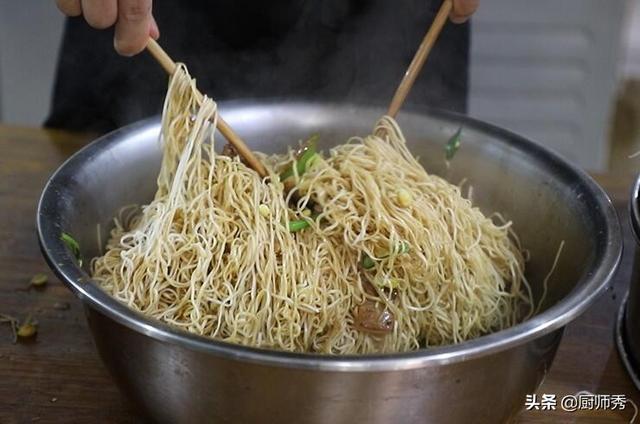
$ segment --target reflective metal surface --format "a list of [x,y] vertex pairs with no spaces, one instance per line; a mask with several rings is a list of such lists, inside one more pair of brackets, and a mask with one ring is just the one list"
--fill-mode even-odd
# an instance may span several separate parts
[[[486,213],[498,211],[510,220],[531,255],[526,274],[538,298],[542,291],[541,282],[549,270],[561,241],[565,241],[565,250],[551,280],[541,314],[510,329],[464,343],[403,354],[336,357],[286,353],[235,346],[185,333],[140,315],[119,304],[93,284],[85,271],[79,268],[58,237],[63,230],[78,239],[86,259],[96,255],[106,239],[114,214],[125,205],[146,203],[152,198],[161,155],[157,139],[159,128],[158,120],[142,121],[101,138],[68,160],[52,177],[43,193],[38,210],[38,231],[43,253],[54,271],[84,303],[98,351],[122,388],[149,417],[158,422],[185,422],[421,423],[502,422],[513,416],[523,404],[525,394],[534,392],[551,363],[565,325],[588,307],[610,279],[621,257],[621,234],[615,211],[603,191],[586,175],[547,150],[510,132],[465,117],[436,111],[417,113],[402,112],[399,120],[412,150],[427,169],[457,184],[466,178],[465,190],[472,185],[474,202]],[[222,104],[224,117],[254,149],[269,152],[280,151],[317,131],[324,148],[346,141],[349,136],[368,134],[381,110],[339,105],[288,103]],[[444,161],[444,143],[462,125],[462,146],[448,168]]]
[[616,341],[621,358],[635,385],[640,389],[640,174],[632,187],[629,205],[629,219],[636,243],[634,260],[629,291],[621,305],[616,324]]

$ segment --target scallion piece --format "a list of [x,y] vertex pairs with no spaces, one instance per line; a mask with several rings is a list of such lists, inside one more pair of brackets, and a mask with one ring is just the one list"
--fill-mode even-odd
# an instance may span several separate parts
[[60,237],[60,238],[66,246],[74,255],[78,262],[79,266],[82,266],[82,260],[79,243],[71,236],[67,233],[63,232]]
[[409,252],[410,251],[410,247],[409,243],[405,241],[402,241],[396,244],[396,249],[395,249],[398,254],[404,254]]
[[[410,247],[409,243],[405,241],[402,241],[395,244],[393,254],[404,254],[410,252]],[[364,269],[372,269],[375,265],[375,260],[365,253],[364,252],[362,259],[361,264]],[[392,254],[385,254],[378,259],[384,259],[388,258]]]
[[311,223],[307,220],[292,220],[294,221],[289,221],[288,226],[289,231],[292,232],[297,232],[309,227]]
[[375,266],[375,262],[371,257],[366,254],[364,254],[362,261],[362,267],[365,269],[370,269],[374,267]]
[[460,127],[456,132],[447,142],[445,146],[445,154],[446,160],[450,160],[454,157],[460,146],[462,127]]
[[[305,146],[299,155],[294,165],[296,167],[297,173],[300,177],[307,169],[307,165],[310,163],[311,159],[318,155],[317,150],[317,142],[320,136],[316,134],[312,136],[305,142]],[[290,177],[294,175],[293,166],[284,171],[280,176],[280,180],[283,181]]]

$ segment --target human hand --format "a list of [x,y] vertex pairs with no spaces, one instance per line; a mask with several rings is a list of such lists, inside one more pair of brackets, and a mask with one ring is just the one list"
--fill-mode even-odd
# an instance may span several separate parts
[[56,0],[58,8],[68,16],[78,16],[83,15],[88,24],[97,29],[104,29],[115,25],[114,48],[120,55],[131,56],[140,52],[146,47],[149,37],[156,39],[159,37],[159,31],[152,13],[152,0]]
[[450,20],[455,23],[461,23],[466,22],[477,9],[479,4],[479,0],[453,0],[453,9],[450,15]]

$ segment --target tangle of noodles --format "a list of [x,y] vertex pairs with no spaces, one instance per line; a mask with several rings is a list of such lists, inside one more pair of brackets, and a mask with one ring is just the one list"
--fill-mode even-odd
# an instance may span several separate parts
[[[327,158],[315,160],[303,175],[294,174],[295,189],[287,192],[276,174],[296,160],[294,152],[273,156],[260,155],[272,176],[263,180],[237,158],[215,154],[213,132],[217,104],[207,98],[199,102],[195,94],[195,83],[181,65],[170,83],[162,119],[163,158],[155,199],[133,218],[117,219],[104,255],[92,261],[93,276],[105,291],[133,309],[190,332],[238,344],[291,351],[342,354],[408,351],[421,347],[455,343],[514,325],[532,314],[532,296],[523,274],[524,260],[515,238],[510,235],[510,224],[496,225],[461,195],[460,188],[426,172],[408,151],[403,135],[393,119],[383,116],[370,136],[354,139],[330,151]],[[286,224],[292,219],[307,219],[311,226],[299,232],[290,232]],[[372,317],[381,327],[376,331],[365,320]],[[361,264],[366,254],[374,265],[366,269]],[[308,217],[307,207],[315,208],[319,216]]]

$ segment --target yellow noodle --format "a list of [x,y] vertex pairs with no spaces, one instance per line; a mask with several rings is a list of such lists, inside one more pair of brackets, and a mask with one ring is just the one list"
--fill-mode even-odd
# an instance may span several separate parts
[[[164,152],[156,196],[135,218],[127,217],[117,220],[103,255],[92,261],[93,276],[104,290],[129,307],[190,332],[233,343],[291,351],[342,354],[407,351],[421,347],[457,343],[514,325],[532,313],[531,294],[523,275],[524,259],[510,234],[510,224],[497,225],[462,196],[459,188],[425,171],[407,149],[403,135],[393,119],[382,117],[369,137],[352,139],[330,151],[325,159],[315,160],[303,176],[295,175],[296,189],[287,195],[276,174],[294,161],[294,153],[262,157],[271,175],[264,180],[237,159],[215,154],[212,127],[217,116],[216,103],[209,99],[197,102],[194,83],[182,66],[171,80],[163,113],[161,142]],[[374,302],[394,315],[393,327],[387,335],[373,334],[356,325],[356,311],[365,301]],[[303,231],[290,233],[286,222],[303,218],[303,211],[314,203],[321,214]],[[360,264],[365,254],[374,260],[375,266],[365,271]],[[268,214],[258,212],[262,204],[268,208]],[[376,293],[364,290],[369,283]],[[408,253],[398,247],[408,245]]]

